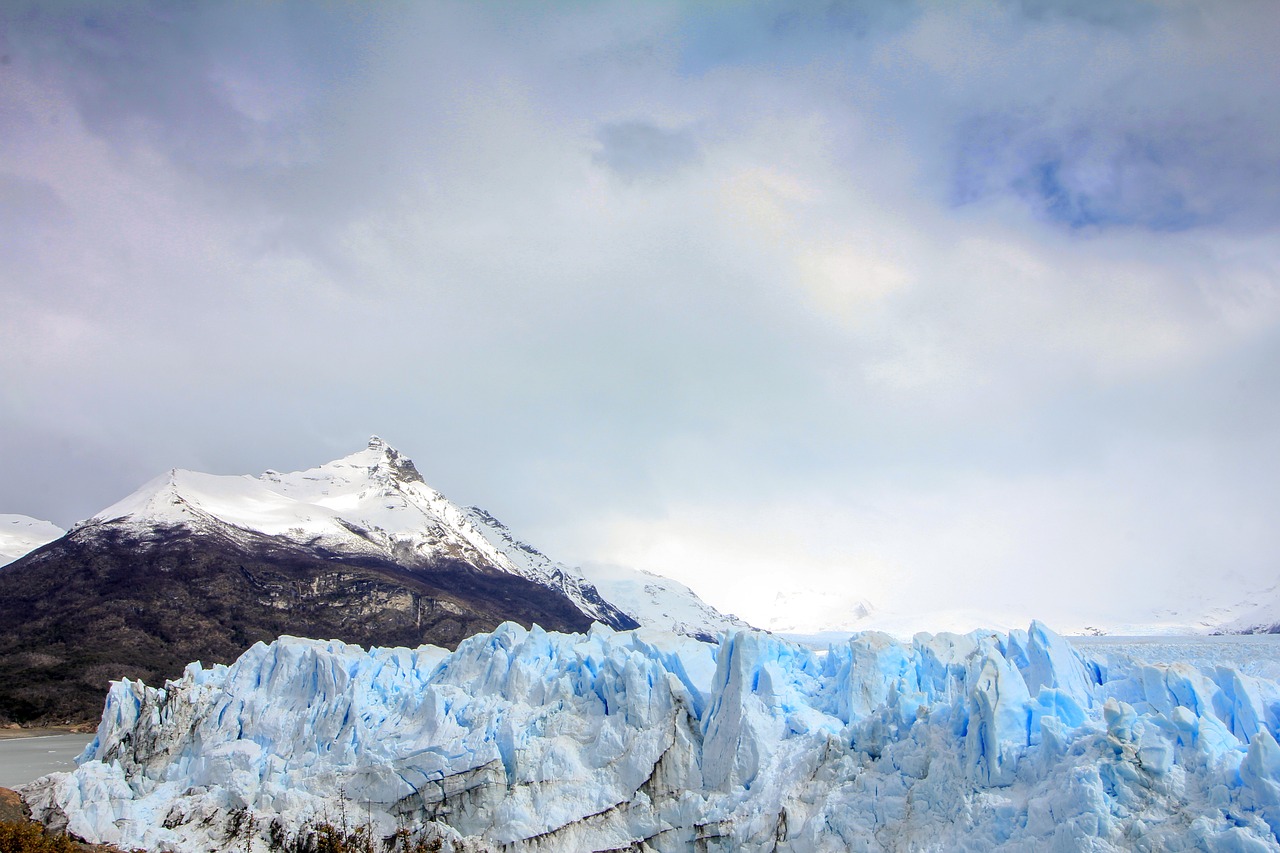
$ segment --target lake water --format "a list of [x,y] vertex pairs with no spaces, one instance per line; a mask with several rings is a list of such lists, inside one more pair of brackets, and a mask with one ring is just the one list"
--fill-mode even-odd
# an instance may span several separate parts
[[0,739],[0,787],[14,788],[32,781],[50,772],[73,769],[76,758],[93,739],[93,734],[53,734],[55,735]]

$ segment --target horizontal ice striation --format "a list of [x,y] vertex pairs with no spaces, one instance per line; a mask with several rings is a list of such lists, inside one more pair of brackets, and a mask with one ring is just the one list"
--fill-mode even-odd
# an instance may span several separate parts
[[909,645],[872,632],[820,653],[756,631],[729,634],[716,646],[649,629],[620,633],[598,626],[585,636],[552,634],[507,623],[448,652],[438,648],[376,649],[290,638],[252,648],[230,667],[190,668],[160,690],[126,681],[113,684],[96,738],[73,773],[47,776],[24,791],[37,816],[87,839],[155,850],[270,849],[269,839],[339,815],[388,837],[400,826],[426,830],[447,849],[572,850],[1280,850],[1280,683],[1224,666],[1161,665],[1087,658],[1039,623],[1012,633],[920,634]]

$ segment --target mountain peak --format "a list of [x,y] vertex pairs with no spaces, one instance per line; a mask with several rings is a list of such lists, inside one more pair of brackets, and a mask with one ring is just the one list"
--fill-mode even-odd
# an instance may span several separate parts
[[461,508],[425,484],[413,462],[376,434],[358,451],[313,468],[285,473],[269,469],[260,476],[213,475],[179,469],[169,470],[76,528],[115,524],[124,525],[131,536],[147,538],[150,531],[184,528],[197,533],[216,533],[220,541],[240,542],[249,550],[263,547],[261,536],[273,538],[279,548],[292,546],[309,554],[344,555],[388,560],[412,572],[468,562],[483,574],[514,575],[563,595],[579,613],[618,629],[657,624],[698,638],[712,638],[720,632],[747,626],[715,611],[678,583],[621,569],[590,574],[558,563],[522,541],[487,511]]
[[377,468],[387,469],[393,478],[403,483],[412,482],[424,482],[422,477],[411,460],[392,447],[375,434],[368,441],[367,450],[377,454],[379,458],[375,464]]

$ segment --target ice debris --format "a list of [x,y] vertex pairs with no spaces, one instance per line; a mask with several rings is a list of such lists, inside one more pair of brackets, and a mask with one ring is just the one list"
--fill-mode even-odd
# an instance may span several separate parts
[[231,666],[193,666],[160,689],[125,680],[112,685],[98,733],[74,772],[47,776],[24,791],[37,816],[89,840],[151,850],[274,849],[291,833],[341,815],[386,838],[402,827],[427,832],[447,850],[989,850],[1280,850],[1280,683],[1223,666],[1139,665],[1110,669],[1035,622],[1027,632],[919,635],[909,644],[872,632],[819,652],[756,631],[727,634],[717,646],[650,629],[617,632],[598,626],[586,635],[562,635],[506,624],[457,648],[382,649],[291,638],[256,645]]

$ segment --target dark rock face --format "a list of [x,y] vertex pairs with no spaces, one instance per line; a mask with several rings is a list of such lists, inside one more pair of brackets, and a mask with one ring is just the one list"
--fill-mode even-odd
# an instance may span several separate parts
[[180,674],[187,662],[229,663],[252,644],[286,634],[372,645],[456,645],[461,639],[509,620],[561,631],[585,631],[591,623],[564,595],[513,575],[447,557],[413,570],[381,558],[340,555],[238,530],[234,537],[177,527],[141,532],[123,525],[105,524],[79,529],[0,570],[0,718],[29,723],[89,720],[99,717],[108,681],[128,676],[155,685]]

